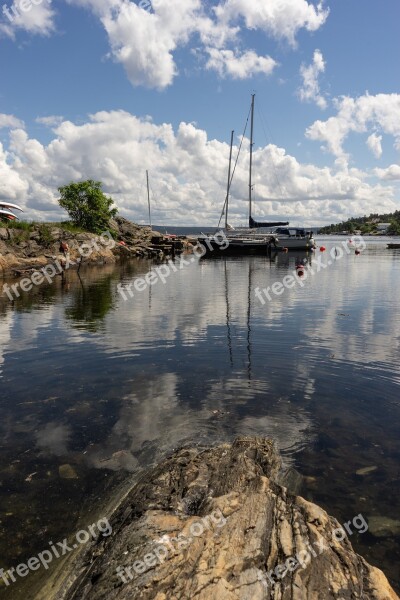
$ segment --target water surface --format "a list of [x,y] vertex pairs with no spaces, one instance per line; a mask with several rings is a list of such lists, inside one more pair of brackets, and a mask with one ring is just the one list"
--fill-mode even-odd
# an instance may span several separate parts
[[[213,444],[240,435],[271,436],[276,440],[285,462],[304,475],[302,494],[315,501],[344,523],[360,513],[366,518],[392,518],[389,529],[351,537],[352,543],[369,561],[384,569],[394,586],[400,581],[399,461],[400,251],[387,250],[385,242],[367,238],[368,248],[358,257],[351,251],[325,268],[318,268],[319,255],[310,258],[315,274],[262,304],[255,294],[255,288],[267,288],[294,271],[296,255],[198,260],[171,273],[164,284],[160,281],[124,302],[117,284],[127,285],[158,265],[142,260],[118,266],[70,272],[50,286],[39,287],[11,304],[4,296],[0,301],[0,334],[1,444],[0,448],[1,568],[14,566],[48,547],[49,540],[60,541],[84,526],[93,507],[106,502],[122,482],[182,443]],[[5,597],[16,597],[28,580],[21,580],[11,589],[0,588]],[[329,249],[346,238],[329,238],[323,264],[330,260]],[[59,466],[70,465],[76,478],[61,478]],[[377,467],[362,476],[355,472],[366,467]]]

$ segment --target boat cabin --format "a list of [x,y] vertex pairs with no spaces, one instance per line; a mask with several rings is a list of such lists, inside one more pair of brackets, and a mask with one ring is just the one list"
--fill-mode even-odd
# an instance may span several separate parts
[[282,235],[299,238],[300,237],[305,237],[310,235],[310,232],[308,232],[303,228],[292,228],[278,227],[272,232],[278,235]]

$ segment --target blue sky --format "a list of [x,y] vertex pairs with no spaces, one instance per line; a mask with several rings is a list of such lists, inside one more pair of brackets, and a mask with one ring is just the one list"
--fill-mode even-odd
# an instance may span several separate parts
[[[397,0],[386,0],[382,5],[370,0],[334,1],[320,4],[305,0],[233,0],[201,2],[197,0],[155,0],[143,9],[127,0],[73,0],[55,3],[44,0],[24,13],[15,0],[12,23],[3,11],[0,18],[0,42],[3,56],[0,95],[0,197],[22,204],[27,218],[56,219],[63,215],[57,204],[57,187],[73,180],[92,178],[100,179],[124,216],[145,223],[144,172],[149,169],[155,196],[155,221],[161,224],[214,224],[223,202],[231,128],[235,129],[237,146],[246,120],[252,91],[256,93],[256,123],[255,190],[257,217],[288,218],[292,223],[321,224],[371,212],[400,209],[400,101],[397,58],[400,54],[398,30],[400,6]],[[230,220],[237,225],[246,221],[248,143],[245,143],[232,193]]]

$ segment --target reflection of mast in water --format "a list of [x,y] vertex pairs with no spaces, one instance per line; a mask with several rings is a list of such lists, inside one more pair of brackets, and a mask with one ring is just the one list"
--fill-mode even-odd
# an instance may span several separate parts
[[230,310],[229,301],[228,278],[227,269],[226,258],[224,261],[225,286],[226,313],[227,338],[230,361],[231,366],[233,367],[233,361],[232,342],[230,322]]
[[152,298],[152,285],[148,285],[149,294],[148,295],[148,302],[149,312],[151,312]]
[[247,321],[247,341],[248,363],[247,369],[248,373],[248,379],[251,380],[251,336],[250,338],[251,332],[251,286],[252,266],[252,262],[250,259],[249,263],[248,290],[248,298]]

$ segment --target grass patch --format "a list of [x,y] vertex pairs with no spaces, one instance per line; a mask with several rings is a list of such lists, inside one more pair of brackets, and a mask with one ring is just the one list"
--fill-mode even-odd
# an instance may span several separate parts
[[52,228],[59,228],[72,233],[88,233],[80,227],[75,226],[72,222],[68,221],[58,222],[47,222],[25,221],[19,220],[21,221],[0,221],[0,227],[3,227],[11,229],[16,229],[30,232],[34,230],[38,230],[42,234],[44,238],[48,237]]
[[72,222],[68,221],[63,221],[65,222],[55,223],[53,225],[61,228],[72,233],[87,233],[87,231],[82,228],[75,225]]
[[33,222],[23,221],[6,221],[4,222],[0,222],[2,227],[5,227],[11,229],[16,229],[29,232],[33,230],[37,225],[37,224]]

